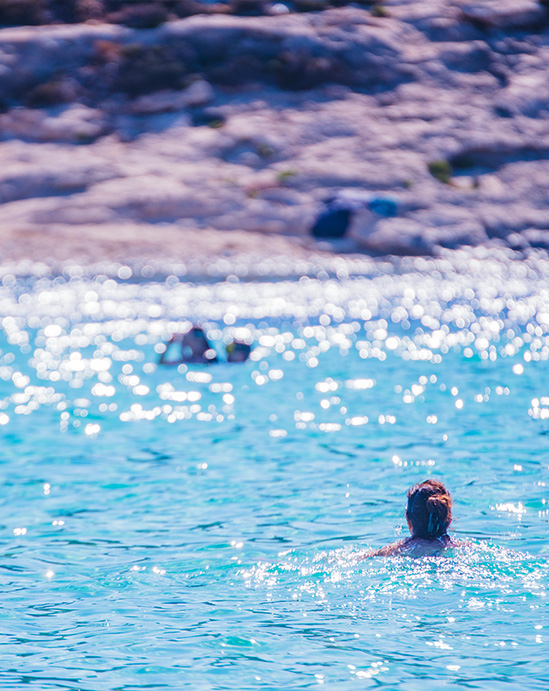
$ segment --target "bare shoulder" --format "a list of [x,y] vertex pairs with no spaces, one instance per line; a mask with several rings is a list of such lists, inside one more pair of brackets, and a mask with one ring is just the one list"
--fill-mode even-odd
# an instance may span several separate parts
[[405,553],[409,539],[403,539],[390,544],[377,550],[371,550],[362,555],[359,559],[364,559],[374,557],[381,557],[394,556]]
[[461,550],[469,544],[467,540],[457,540],[445,535],[445,539],[438,538],[432,540],[410,537],[390,544],[377,550],[370,550],[359,558],[364,559],[372,557],[380,557],[403,556],[413,557],[434,556],[441,555],[447,550]]

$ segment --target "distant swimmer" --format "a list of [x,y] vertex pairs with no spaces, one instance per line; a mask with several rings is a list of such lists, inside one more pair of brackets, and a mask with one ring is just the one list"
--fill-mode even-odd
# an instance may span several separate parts
[[[170,365],[177,365],[185,363],[195,363],[208,364],[213,362],[217,362],[217,353],[211,346],[202,328],[194,325],[187,333],[176,333],[171,336],[164,351],[159,358],[159,364]],[[180,344],[180,352],[176,354],[175,359],[168,359],[168,354],[173,345],[178,343]]]
[[235,340],[230,343],[226,346],[227,358],[227,362],[243,362],[247,361],[250,355],[251,351],[251,346],[247,343],[240,341]]
[[427,480],[409,488],[407,495],[408,500],[405,514],[411,536],[382,548],[365,554],[363,558],[381,556],[408,556],[412,557],[433,556],[441,553],[448,548],[458,546],[459,542],[452,540],[447,531],[452,519],[452,501],[449,493],[441,482],[434,480]]

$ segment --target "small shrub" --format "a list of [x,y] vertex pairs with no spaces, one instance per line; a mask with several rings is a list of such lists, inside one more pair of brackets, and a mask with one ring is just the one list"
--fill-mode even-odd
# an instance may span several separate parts
[[200,0],[173,0],[170,4],[171,9],[176,16],[182,18],[198,14],[228,14],[234,11],[228,3],[215,2],[211,4],[203,2]]
[[274,148],[267,144],[263,142],[257,144],[256,149],[258,155],[262,158],[268,158],[272,156],[275,152]]
[[440,159],[430,162],[428,165],[428,169],[431,175],[436,179],[445,184],[450,184],[453,173],[452,167],[448,161],[444,159]]
[[47,4],[49,9],[50,17],[55,23],[73,23],[84,22],[91,19],[98,20],[103,18],[105,9],[102,0],[65,0],[61,1],[49,0]]
[[121,58],[118,68],[114,86],[132,97],[165,89],[178,89],[183,86],[187,72],[186,66],[173,51],[163,46],[144,46],[140,44],[125,45],[121,50]]
[[375,4],[371,9],[370,12],[372,16],[382,18],[389,17],[390,15],[389,11],[386,8],[379,4]]
[[148,29],[155,28],[168,20],[169,14],[166,8],[160,4],[151,2],[149,3],[132,5],[126,6],[119,11],[108,15],[108,19],[113,23],[122,24],[131,28],[138,29]]
[[273,76],[280,88],[291,90],[309,89],[324,83],[336,82],[347,83],[348,75],[345,67],[338,58],[328,55],[324,57],[315,56],[306,51],[283,51],[274,58],[268,61],[266,65],[267,69]]
[[95,60],[100,63],[105,63],[118,62],[121,58],[123,54],[123,47],[112,41],[102,39],[95,41],[94,47],[95,51]]
[[77,143],[85,145],[93,142],[94,138],[90,133],[86,132],[79,131],[75,133],[75,138]]
[[52,79],[52,80],[36,86],[28,94],[26,100],[27,105],[32,108],[45,108],[55,106],[70,101],[70,95],[68,94],[66,85],[59,79]]
[[44,20],[45,16],[45,8],[43,0],[0,0],[0,25],[8,26],[31,25],[40,25]]
[[330,4],[334,4],[338,5],[341,4],[337,2],[331,3],[327,2],[327,0],[294,0],[293,5],[298,12],[302,12],[321,11],[326,9]]
[[242,16],[260,16],[265,14],[266,4],[267,4],[265,0],[232,0],[231,5],[232,13]]
[[216,129],[223,127],[226,122],[226,118],[220,110],[216,108],[207,107],[193,112],[191,117],[193,126],[207,126]]
[[76,8],[79,21],[86,21],[91,19],[98,20],[102,18],[104,14],[104,8],[102,0],[76,0]]
[[285,169],[278,172],[276,178],[277,183],[283,185],[298,174],[298,171],[294,169]]

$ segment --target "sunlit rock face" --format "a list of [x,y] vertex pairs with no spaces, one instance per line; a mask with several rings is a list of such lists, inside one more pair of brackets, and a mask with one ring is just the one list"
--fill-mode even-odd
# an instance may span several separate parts
[[[381,8],[326,8],[268,4],[208,6],[209,15],[197,15],[193,9],[148,23],[116,15],[108,3],[88,3],[95,17],[37,17],[2,22],[20,25],[0,29],[0,149],[1,253],[9,257],[20,233],[25,235],[28,252],[44,255],[44,227],[52,239],[46,251],[56,257],[77,225],[84,244],[93,225],[97,253],[146,241],[149,253],[166,230],[234,230],[307,238],[327,196],[347,189],[393,195],[399,202],[399,218],[351,218],[344,249],[386,254],[437,254],[443,248],[493,243],[519,249],[549,246],[549,138],[548,63],[549,9],[538,0],[463,0],[459,2],[386,0]],[[119,238],[109,230],[119,224],[126,228]],[[215,243],[206,242],[201,251],[219,251]]]

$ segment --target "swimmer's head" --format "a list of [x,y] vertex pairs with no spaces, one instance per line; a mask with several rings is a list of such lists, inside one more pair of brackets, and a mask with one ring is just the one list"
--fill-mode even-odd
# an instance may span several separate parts
[[182,356],[184,360],[188,358],[198,358],[204,356],[206,352],[211,349],[211,347],[204,331],[200,326],[193,326],[190,330],[180,336],[181,346]]
[[235,340],[230,343],[226,346],[227,358],[228,362],[244,362],[248,359],[251,352],[251,346],[247,343]]
[[441,482],[434,480],[427,480],[410,488],[407,494],[408,500],[406,516],[412,536],[427,539],[434,539],[445,535],[452,519],[451,509],[452,501],[448,492]]
[[192,337],[203,341],[207,341],[206,336],[202,327],[197,326],[193,326],[189,331],[188,334]]

